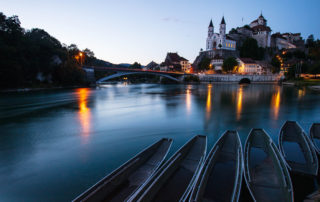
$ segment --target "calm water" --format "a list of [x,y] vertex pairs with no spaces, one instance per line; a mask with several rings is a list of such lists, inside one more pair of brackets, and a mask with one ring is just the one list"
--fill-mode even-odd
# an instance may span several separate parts
[[150,84],[128,85],[117,84],[95,89],[80,89],[52,91],[0,94],[0,201],[66,201],[71,200],[101,178],[126,161],[142,149],[163,137],[170,137],[174,140],[169,156],[195,134],[203,134],[208,136],[208,150],[226,129],[238,129],[243,143],[252,127],[263,127],[277,143],[278,131],[286,119],[297,120],[307,132],[312,122],[320,122],[320,94],[304,89],[298,89],[291,87],[282,87],[275,85],[258,85],[240,86],[236,84],[182,85],[154,85]]

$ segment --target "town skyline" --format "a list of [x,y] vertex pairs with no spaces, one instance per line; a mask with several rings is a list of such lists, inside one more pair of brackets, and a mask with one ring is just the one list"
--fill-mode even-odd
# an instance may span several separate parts
[[[135,3],[125,1],[116,3],[95,1],[90,3],[69,1],[62,8],[58,2],[43,3],[38,1],[20,2],[20,7],[16,6],[18,1],[14,1],[2,3],[2,10],[7,16],[18,15],[22,26],[27,29],[36,28],[43,29],[62,42],[68,45],[73,43],[78,45],[80,49],[88,48],[92,50],[98,58],[114,63],[132,63],[136,61],[144,65],[152,61],[159,63],[163,61],[167,52],[177,52],[192,63],[201,48],[205,49],[207,30],[211,18],[216,29],[219,25],[223,15],[225,18],[228,32],[233,28],[239,27],[248,24],[259,16],[261,12],[268,21],[273,33],[282,32],[300,33],[305,40],[312,33],[315,38],[319,38],[320,28],[319,22],[312,20],[320,17],[317,11],[320,3],[313,0],[304,5],[302,1],[287,3],[289,1],[277,2],[277,7],[271,6],[277,1],[268,1],[258,2],[248,1],[223,3],[215,1],[189,2],[182,5],[183,1],[175,1],[170,5],[170,1],[156,2],[139,1]],[[282,5],[286,5],[286,9],[279,9]],[[59,14],[53,12],[59,9]]]

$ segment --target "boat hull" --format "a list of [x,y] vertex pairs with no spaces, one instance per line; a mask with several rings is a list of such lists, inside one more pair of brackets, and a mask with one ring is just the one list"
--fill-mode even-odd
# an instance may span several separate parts
[[244,153],[244,172],[245,180],[247,184],[249,191],[255,201],[268,201],[272,202],[279,201],[285,201],[289,202],[293,201],[293,189],[291,179],[285,163],[285,161],[270,137],[268,135],[263,129],[252,129],[246,141]]
[[242,182],[243,164],[242,148],[240,139],[237,131],[226,131],[219,139],[215,144],[209,153],[203,166],[200,171],[196,181],[193,186],[192,193],[189,201],[238,201],[241,189]]
[[76,202],[81,201],[123,201],[127,199],[136,190],[158,169],[163,162],[169,150],[172,143],[172,139],[163,138],[136,155],[117,169],[94,185],[82,194],[75,199]]

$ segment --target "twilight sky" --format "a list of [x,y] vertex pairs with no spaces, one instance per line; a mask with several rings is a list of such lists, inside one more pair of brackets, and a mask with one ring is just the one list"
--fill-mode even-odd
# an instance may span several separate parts
[[273,32],[300,32],[305,39],[310,34],[314,34],[315,38],[320,38],[320,0],[198,0],[96,0],[1,0],[0,5],[0,11],[8,16],[18,15],[23,27],[28,29],[35,28],[43,29],[63,43],[68,44],[75,43],[81,49],[88,48],[95,52],[96,57],[115,63],[131,63],[138,61],[144,65],[153,60],[158,63],[164,60],[167,52],[177,52],[182,56],[193,62],[200,49],[205,47],[205,42],[210,19],[212,19],[217,33],[222,16],[225,16],[228,32],[231,28],[248,24],[259,16],[261,10]]

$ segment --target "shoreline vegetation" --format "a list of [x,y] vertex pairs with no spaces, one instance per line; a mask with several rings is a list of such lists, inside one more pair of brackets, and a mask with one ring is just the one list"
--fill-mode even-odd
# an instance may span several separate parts
[[81,51],[75,44],[67,45],[60,42],[44,30],[36,28],[27,30],[20,26],[20,21],[18,16],[7,17],[0,11],[0,91],[4,90],[21,89],[54,88],[76,86],[85,86],[90,85],[86,79],[86,72],[80,67],[83,65],[101,66],[113,64],[97,59],[92,51],[87,48]]

